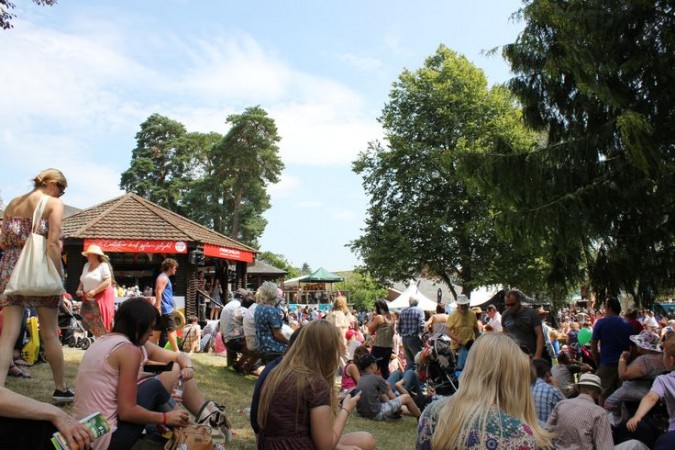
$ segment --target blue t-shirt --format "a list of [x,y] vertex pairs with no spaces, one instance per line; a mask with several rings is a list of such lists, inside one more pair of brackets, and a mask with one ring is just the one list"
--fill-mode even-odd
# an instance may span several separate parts
[[601,365],[612,366],[618,365],[619,360],[622,352],[628,350],[631,342],[629,337],[634,333],[634,328],[619,316],[606,316],[595,323],[593,330],[592,339],[600,342],[600,353],[599,362]]
[[280,342],[275,339],[272,330],[276,328],[280,330],[283,324],[281,311],[277,307],[269,305],[259,305],[255,310],[254,316],[256,337],[259,353],[282,353],[286,348],[286,344]]

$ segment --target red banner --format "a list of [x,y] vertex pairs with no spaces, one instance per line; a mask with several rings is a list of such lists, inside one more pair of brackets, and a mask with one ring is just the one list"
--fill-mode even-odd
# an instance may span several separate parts
[[84,249],[93,244],[100,246],[104,252],[141,253],[183,254],[187,253],[187,244],[182,241],[141,240],[123,239],[84,239]]
[[204,244],[204,252],[205,256],[213,257],[232,260],[241,261],[249,263],[252,263],[254,259],[254,253],[252,252],[225,247],[209,244]]

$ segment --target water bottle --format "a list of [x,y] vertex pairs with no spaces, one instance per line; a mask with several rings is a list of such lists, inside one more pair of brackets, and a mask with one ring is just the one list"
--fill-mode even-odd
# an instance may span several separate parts
[[178,402],[182,402],[183,393],[184,389],[184,382],[182,376],[179,376],[174,386],[173,392],[172,393],[172,397]]

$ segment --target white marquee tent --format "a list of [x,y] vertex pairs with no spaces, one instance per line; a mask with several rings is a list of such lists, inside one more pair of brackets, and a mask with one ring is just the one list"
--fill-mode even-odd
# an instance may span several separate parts
[[419,301],[418,306],[426,311],[436,311],[437,303],[425,296],[419,291],[416,283],[412,281],[407,289],[403,292],[395,299],[389,302],[389,311],[398,311],[409,306],[409,300],[412,295]]

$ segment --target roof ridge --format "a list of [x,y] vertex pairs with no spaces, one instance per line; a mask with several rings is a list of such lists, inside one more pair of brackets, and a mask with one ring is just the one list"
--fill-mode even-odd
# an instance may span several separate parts
[[[168,209],[154,203],[135,193],[130,193],[129,195],[138,200],[146,204],[145,206],[149,208],[155,208],[160,210],[160,212],[166,213],[180,220],[188,222],[209,233],[214,233],[235,244],[235,249],[237,246],[244,247],[255,254],[259,251],[245,244],[241,243],[230,237],[209,228]],[[192,233],[187,230],[183,230],[177,227],[172,223],[171,225],[178,230],[190,236],[194,240],[199,240],[197,236],[196,238]]]

